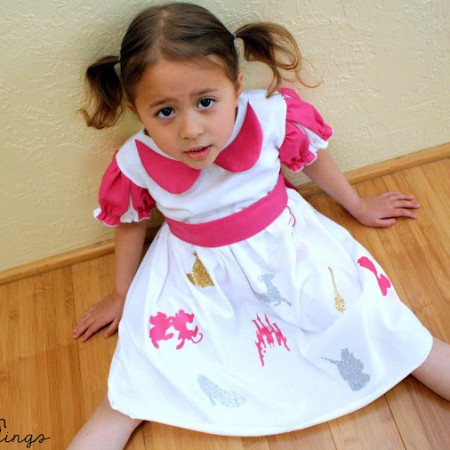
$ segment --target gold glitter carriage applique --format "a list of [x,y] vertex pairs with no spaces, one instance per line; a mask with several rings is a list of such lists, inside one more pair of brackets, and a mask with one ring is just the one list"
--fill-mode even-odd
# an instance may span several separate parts
[[335,306],[338,311],[342,313],[345,312],[345,302],[343,298],[337,289],[333,271],[329,266],[328,269],[330,273],[333,285],[334,291],[335,302]]
[[210,286],[214,286],[214,284],[206,269],[201,261],[198,256],[196,252],[194,253],[195,261],[191,272],[186,275],[193,285],[203,288]]

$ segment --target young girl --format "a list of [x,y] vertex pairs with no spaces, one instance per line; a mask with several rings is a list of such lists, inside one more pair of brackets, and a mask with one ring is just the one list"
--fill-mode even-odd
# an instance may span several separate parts
[[[392,192],[368,199],[357,196],[325,151],[332,130],[312,106],[300,99],[294,90],[282,87],[284,69],[299,75],[300,55],[294,39],[283,27],[267,23],[248,24],[231,33],[210,12],[198,6],[180,3],[148,8],[133,20],[123,40],[119,57],[106,57],[89,67],[87,75],[94,100],[94,112],[86,115],[88,125],[101,129],[115,124],[125,100],[145,127],[119,149],[103,178],[96,218],[116,228],[116,275],[113,293],[83,315],[73,335],[84,341],[106,324],[110,335],[116,331],[120,319],[118,344],[110,370],[108,396],[71,443],[70,449],[123,448],[133,430],[144,419],[211,433],[230,435],[267,435],[307,427],[349,413],[376,399],[411,373],[445,398],[450,398],[449,346],[434,339],[407,307],[400,302],[391,283],[372,256],[342,228],[313,209],[294,189],[287,188],[280,170],[282,164],[295,171],[302,170],[339,202],[363,225],[388,227],[400,216],[414,218],[413,210],[419,206],[410,196]],[[267,63],[275,76],[270,91],[242,91],[243,76],[238,67],[235,38],[243,39],[246,59]],[[138,269],[148,217],[156,206],[167,218]]]

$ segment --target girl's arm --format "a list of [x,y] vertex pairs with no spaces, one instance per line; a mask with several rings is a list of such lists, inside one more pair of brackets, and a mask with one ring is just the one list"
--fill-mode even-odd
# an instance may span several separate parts
[[116,228],[115,241],[115,280],[113,292],[94,305],[82,314],[76,327],[73,332],[73,338],[84,342],[103,327],[108,326],[105,332],[105,337],[109,337],[117,331],[119,322],[121,318],[126,295],[132,280],[137,270],[141,257],[146,231],[146,221],[132,223],[123,223]]
[[317,160],[312,164],[304,168],[303,171],[307,176],[338,202],[354,217],[361,223],[368,226],[381,227],[388,227],[393,225],[396,221],[395,217],[401,217],[416,218],[416,215],[410,209],[416,209],[420,207],[419,203],[413,201],[414,197],[411,195],[406,195],[399,192],[389,192],[378,196],[370,197],[360,197],[352,187],[329,155],[327,151],[319,150]]

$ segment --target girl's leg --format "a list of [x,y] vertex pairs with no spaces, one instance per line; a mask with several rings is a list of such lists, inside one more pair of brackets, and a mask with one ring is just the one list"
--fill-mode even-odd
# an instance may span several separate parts
[[67,450],[122,450],[125,446],[130,436],[137,426],[142,422],[141,420],[133,419],[111,408],[108,398],[106,395],[100,405],[91,417],[76,435]]
[[450,345],[435,338],[434,337],[432,349],[428,357],[422,365],[412,373],[413,376],[436,393],[445,399],[450,401]]

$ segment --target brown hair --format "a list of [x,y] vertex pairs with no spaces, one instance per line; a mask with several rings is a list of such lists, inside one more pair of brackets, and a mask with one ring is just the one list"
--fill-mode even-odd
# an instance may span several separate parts
[[[299,49],[293,36],[282,26],[265,22],[257,22],[242,26],[235,33],[231,33],[214,15],[204,8],[196,5],[184,3],[171,3],[165,5],[149,7],[140,13],[131,23],[122,41],[120,56],[106,56],[88,67],[86,74],[93,111],[91,115],[86,109],[82,109],[87,125],[100,129],[114,125],[122,114],[125,97],[132,103],[134,102],[134,89],[146,69],[160,60],[197,62],[203,64],[215,64],[206,57],[215,56],[221,61],[221,67],[228,78],[233,82],[237,81],[239,70],[239,60],[234,41],[235,37],[242,38],[244,45],[244,56],[247,61],[258,61],[267,64],[273,72],[273,81],[269,91],[269,96],[277,89],[283,79],[282,70],[292,71],[300,82],[301,57]],[[116,66],[120,62],[120,77],[116,71]]]

